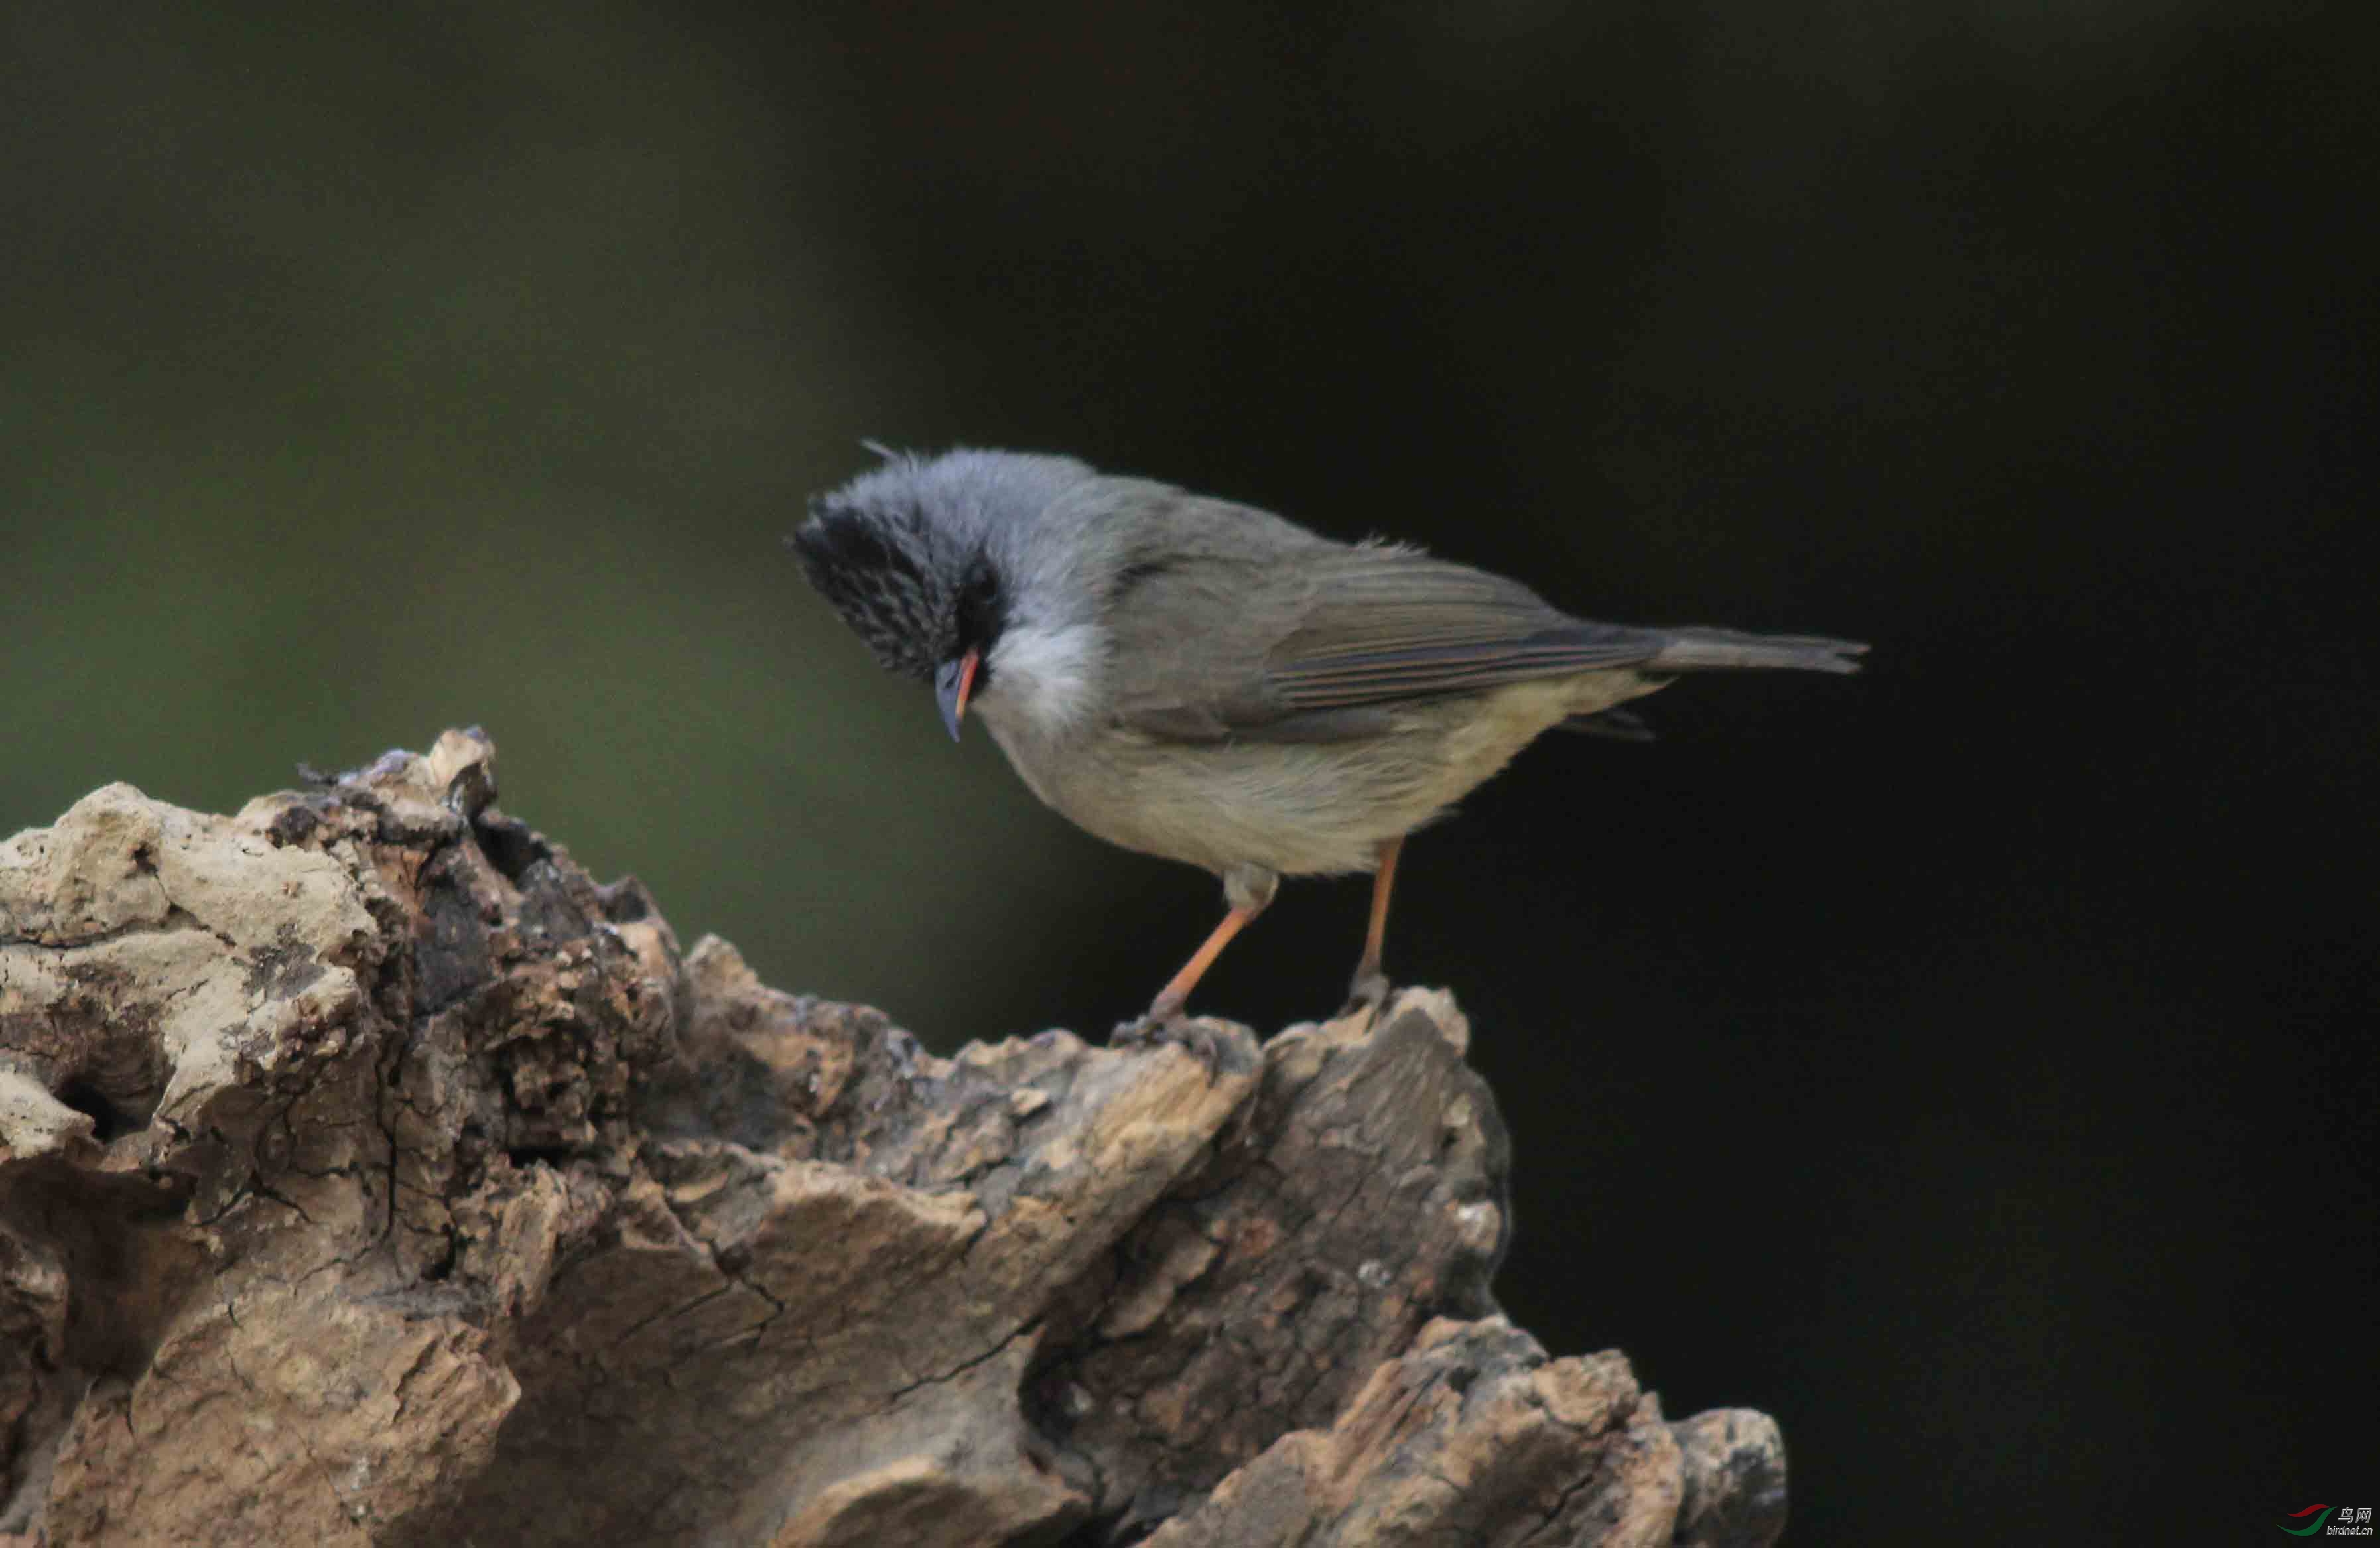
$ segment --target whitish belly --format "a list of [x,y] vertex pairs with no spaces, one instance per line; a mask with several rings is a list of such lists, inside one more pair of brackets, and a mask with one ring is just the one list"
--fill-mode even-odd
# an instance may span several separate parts
[[1114,732],[1082,736],[1063,750],[1002,744],[1038,796],[1087,830],[1123,847],[1221,870],[1234,865],[1257,865],[1291,876],[1370,870],[1380,843],[1423,825],[1503,767],[1521,748],[1564,716],[1634,695],[1618,684],[1608,698],[1573,680],[1510,685],[1481,700],[1426,704],[1400,716],[1396,730],[1378,738],[1327,744],[1171,744]]

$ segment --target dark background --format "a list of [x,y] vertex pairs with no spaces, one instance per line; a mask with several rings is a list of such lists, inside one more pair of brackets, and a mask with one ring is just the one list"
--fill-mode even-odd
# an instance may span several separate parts
[[[1409,4],[808,7],[794,20],[700,5],[10,7],[0,203],[0,831],[42,823],[108,779],[208,809],[478,720],[503,748],[504,801],[603,873],[641,873],[685,938],[719,930],[777,984],[876,1001],[940,1045],[1065,1023],[1095,1035],[1140,1007],[1220,909],[1211,877],[1105,849],[1038,808],[980,735],[952,749],[924,694],[874,671],[777,548],[805,496],[866,464],[856,439],[1051,448],[1514,573],[1590,617],[1829,632],[1876,642],[1867,675],[1691,681],[1647,703],[1657,745],[1553,737],[1408,850],[1390,967],[1460,992],[1519,1152],[1506,1307],[1558,1353],[1623,1346],[1674,1414],[1741,1403],[1778,1414],[1792,1448],[1795,1542],[2258,1540],[2308,1501],[2380,1500],[2371,826],[2375,652],[2372,614],[2375,115],[2369,7],[2262,2]],[[1335,1007],[1362,928],[1362,884],[1301,883],[1223,960],[1198,1001],[1267,1029]]]

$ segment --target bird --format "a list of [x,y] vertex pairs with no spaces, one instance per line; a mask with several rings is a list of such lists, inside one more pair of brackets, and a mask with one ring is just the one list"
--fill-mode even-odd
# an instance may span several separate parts
[[1337,541],[1260,508],[1139,478],[1107,474],[1072,456],[965,448],[919,454],[864,442],[880,462],[812,501],[788,541],[807,579],[883,668],[930,686],[953,738],[972,715],[1036,798],[1109,843],[1205,868],[1220,877],[1226,913],[1134,1024],[1143,1035],[1183,1022],[1191,992],[1225,947],[1271,903],[1281,877],[1372,873],[1369,920],[1349,998],[1378,1010],[1390,989],[1382,961],[1390,895],[1402,845],[1546,732],[1560,727],[1637,740],[1647,733],[1621,706],[1693,672],[1742,669],[1855,672],[1865,644],[1824,636],[1612,624],[1569,616],[1523,584],[1393,541]]

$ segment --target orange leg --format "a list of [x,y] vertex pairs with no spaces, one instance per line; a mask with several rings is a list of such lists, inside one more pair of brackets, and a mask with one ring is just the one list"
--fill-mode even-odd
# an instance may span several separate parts
[[1148,1013],[1152,1020],[1163,1022],[1183,1015],[1188,994],[1228,944],[1255,915],[1255,911],[1232,908],[1191,958],[1160,992]]
[[1398,858],[1402,841],[1402,836],[1380,844],[1367,931],[1363,955],[1351,984],[1351,998],[1378,1004],[1385,999],[1388,984],[1382,966],[1386,925]]
[[1358,971],[1359,977],[1381,972],[1386,926],[1396,866],[1402,841],[1400,837],[1384,842],[1380,847],[1366,945]]
[[1229,912],[1186,963],[1160,991],[1148,1011],[1148,1019],[1161,1023],[1182,1016],[1188,995],[1227,945],[1245,925],[1263,912],[1273,899],[1278,878],[1274,874],[1256,867],[1238,867],[1226,875],[1224,888]]

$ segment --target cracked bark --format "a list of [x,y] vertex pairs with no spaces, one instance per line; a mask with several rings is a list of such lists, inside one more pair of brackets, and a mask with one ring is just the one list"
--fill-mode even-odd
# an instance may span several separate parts
[[434,748],[206,817],[113,785],[0,847],[0,1539],[71,1543],[677,1542],[722,1544],[1767,1543],[1784,1516],[1782,1442],[1765,1416],[1730,1409],[1670,1424],[1618,1353],[1554,1360],[1496,1310],[1508,1151],[1491,1094],[1463,1061],[1468,1027],[1445,994],[1409,990],[1380,1012],[1256,1038],[1217,1022],[1214,1074],[1176,1046],[1110,1050],[1059,1031],[932,1058],[877,1012],[769,989],[718,939],[685,950],[636,882],[597,886],[559,848],[494,807],[493,749],[477,733],[447,732]]

